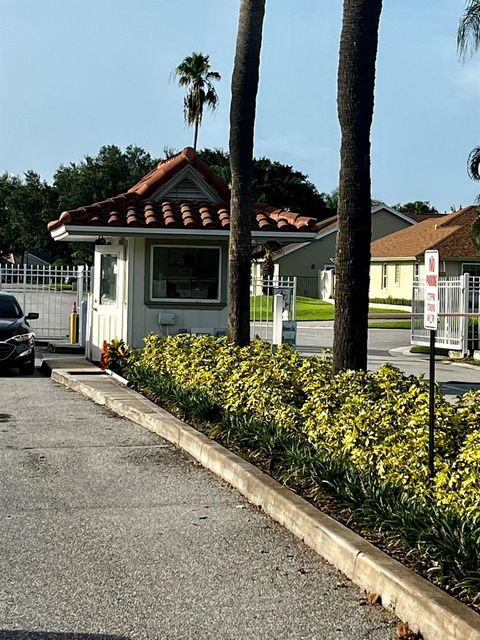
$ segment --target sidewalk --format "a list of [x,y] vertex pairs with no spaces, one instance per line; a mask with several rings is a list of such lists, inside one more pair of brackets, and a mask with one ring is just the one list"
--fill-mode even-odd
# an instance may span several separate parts
[[[132,639],[255,639],[390,640],[394,638],[393,619],[379,607],[360,606],[361,593],[328,564],[191,459],[154,434],[41,377],[27,379],[11,376],[2,379],[2,418],[0,424],[0,462],[3,471],[0,482],[0,503],[4,516],[0,522],[0,595],[1,611],[0,638],[11,640],[19,635],[7,630],[35,630],[38,635],[26,633],[22,638],[40,638],[39,632],[75,633],[78,640],[92,633]],[[82,379],[94,378],[102,385],[101,377],[91,369],[77,375]]]

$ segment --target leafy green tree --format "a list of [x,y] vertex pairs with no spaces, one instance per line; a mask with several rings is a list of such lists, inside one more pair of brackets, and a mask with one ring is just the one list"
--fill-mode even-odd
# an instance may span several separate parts
[[439,214],[439,211],[435,207],[431,206],[430,201],[415,201],[413,202],[408,202],[403,204],[399,203],[393,205],[393,208],[402,213],[409,214],[407,213],[426,214]]
[[[324,194],[319,193],[314,184],[308,180],[307,176],[289,165],[263,157],[257,159],[253,159],[251,193],[252,200],[268,204],[320,219],[325,218],[329,213]],[[226,184],[231,184],[231,176],[229,158],[229,154],[221,149],[204,149],[199,152],[200,156]]]
[[22,178],[5,174],[0,179],[0,249],[2,253],[12,253],[23,257],[24,252],[39,254],[51,253],[53,243],[47,230],[47,224],[50,220],[57,203],[55,191],[33,171],[27,171]]
[[204,108],[206,107],[213,110],[218,106],[218,96],[213,85],[213,81],[220,81],[221,75],[217,72],[211,71],[209,57],[199,53],[194,52],[184,59],[181,64],[176,67],[173,73],[178,79],[178,86],[187,88],[187,92],[184,99],[184,117],[188,126],[194,126],[194,150],[197,146],[198,130],[202,121]]
[[123,151],[115,145],[102,146],[96,156],[87,155],[81,162],[71,163],[67,166],[61,165],[54,175],[54,186],[58,194],[58,207],[60,211],[68,210],[112,197],[125,192],[156,166],[158,160],[153,158],[149,153],[139,147],[131,145]]
[[250,280],[251,258],[252,174],[254,131],[263,23],[265,8],[265,0],[241,0],[238,27],[234,65],[231,87],[230,130],[229,143],[231,176],[231,201],[230,208],[231,226],[229,246],[229,281],[228,337],[240,347],[250,342]]
[[367,355],[371,220],[370,133],[374,103],[375,72],[380,14],[382,9],[382,0],[344,0],[338,75],[338,113],[341,130],[341,147],[338,207],[338,228],[336,254],[336,310],[334,330],[334,368],[336,372],[348,369],[367,369]]

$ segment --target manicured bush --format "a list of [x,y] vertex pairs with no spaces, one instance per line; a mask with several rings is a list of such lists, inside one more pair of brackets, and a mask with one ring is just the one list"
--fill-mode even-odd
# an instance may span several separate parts
[[129,354],[124,361],[123,375],[181,417],[210,424],[210,434],[243,450],[275,472],[277,478],[313,499],[326,491],[353,510],[361,519],[382,532],[388,538],[397,539],[427,554],[434,565],[432,570],[437,582],[445,585],[453,575],[457,589],[479,589],[480,582],[480,392],[469,391],[455,404],[448,403],[437,388],[435,396],[436,429],[435,434],[435,478],[430,480],[428,470],[428,382],[421,377],[407,376],[391,365],[384,365],[376,372],[347,371],[334,375],[329,357],[304,357],[287,345],[273,351],[270,345],[257,340],[243,348],[236,347],[225,338],[183,335],[168,338],[152,335],[145,340],[145,348]]
[[376,298],[371,298],[368,300],[372,303],[381,303],[394,305],[411,306],[413,300],[409,299],[399,298],[394,298],[390,296],[389,297],[383,298],[378,297]]

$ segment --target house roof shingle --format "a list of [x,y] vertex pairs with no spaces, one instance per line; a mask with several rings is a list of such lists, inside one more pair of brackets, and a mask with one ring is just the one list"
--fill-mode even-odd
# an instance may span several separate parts
[[473,243],[471,236],[472,226],[478,215],[478,208],[472,205],[452,214],[441,216],[439,221],[439,216],[432,217],[416,224],[374,241],[371,246],[372,258],[416,257],[422,255],[427,249],[437,249],[442,258],[465,257],[480,257],[480,252]]
[[[176,155],[160,163],[155,169],[145,176],[127,192],[94,204],[63,212],[58,219],[50,222],[47,227],[51,233],[65,225],[79,227],[103,227],[111,229],[121,227],[130,228],[220,230],[230,230],[230,214],[229,207],[230,191],[226,184],[201,160],[193,149],[188,147]],[[187,165],[193,166],[220,197],[218,203],[194,201],[170,198],[152,198],[156,191]],[[259,203],[254,203],[252,210],[252,231],[291,232],[315,232],[316,219],[294,213]]]

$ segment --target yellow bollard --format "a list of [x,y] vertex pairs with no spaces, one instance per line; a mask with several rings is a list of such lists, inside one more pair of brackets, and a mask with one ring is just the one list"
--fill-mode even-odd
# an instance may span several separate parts
[[76,301],[73,301],[72,311],[70,315],[70,344],[76,344],[78,341],[78,314],[77,310]]

